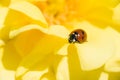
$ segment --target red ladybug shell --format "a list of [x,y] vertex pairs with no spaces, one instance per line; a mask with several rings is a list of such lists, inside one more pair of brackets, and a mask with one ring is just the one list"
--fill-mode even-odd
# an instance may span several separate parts
[[69,34],[69,40],[68,38],[69,43],[76,43],[77,42],[82,43],[86,41],[87,39],[87,35],[85,31],[81,29],[77,29],[73,31]]

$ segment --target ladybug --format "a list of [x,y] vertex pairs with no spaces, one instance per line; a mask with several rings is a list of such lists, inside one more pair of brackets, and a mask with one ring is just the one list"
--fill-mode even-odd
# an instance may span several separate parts
[[87,39],[87,35],[85,31],[81,29],[77,29],[73,31],[69,34],[68,42],[71,43],[82,43],[86,41]]

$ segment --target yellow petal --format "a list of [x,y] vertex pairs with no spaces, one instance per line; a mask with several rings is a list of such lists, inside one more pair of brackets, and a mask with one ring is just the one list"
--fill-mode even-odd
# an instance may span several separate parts
[[[4,26],[5,24],[7,28],[14,29],[18,28],[24,25],[26,25],[32,23],[32,19],[26,15],[18,11],[11,9],[9,9],[9,11],[5,19],[4,24]],[[21,19],[21,17],[22,17],[22,18]]]
[[111,28],[107,28],[106,31],[107,32],[108,32],[115,41],[115,48],[114,55],[109,59],[105,65],[105,70],[109,72],[119,72],[120,70],[120,42],[119,44],[120,38],[120,33],[119,33]]
[[53,68],[50,66],[52,65],[54,61],[57,61],[55,60],[59,58],[54,54],[48,54],[50,55],[46,55],[48,56],[44,58],[43,61],[38,61],[38,63],[31,67],[28,72],[27,72],[23,75],[19,77],[16,78],[18,79],[26,80],[30,79],[43,80],[55,80],[55,72]]
[[7,8],[0,8],[0,14],[3,14],[1,15],[0,16],[0,38],[3,39],[7,39],[8,37],[9,28],[5,29],[4,26],[4,22],[8,13],[9,9]]
[[68,51],[68,65],[70,80],[75,80],[73,79],[78,80],[76,79],[81,80],[98,80],[98,76],[101,72],[102,68],[101,70],[100,68],[92,71],[83,71],[81,67],[79,56],[78,51],[77,53],[77,49],[75,45],[71,44],[70,46],[69,44]]
[[[44,61],[48,60],[46,61],[51,61],[49,62],[50,64],[52,59],[54,59],[54,55],[53,57],[54,52],[56,52],[60,47],[61,49],[61,45],[62,47],[66,41],[67,40],[62,39],[58,37],[57,38],[57,34],[59,37],[61,30],[65,30],[64,29],[64,26],[63,29],[62,28],[61,26],[57,26],[55,27],[59,27],[55,29],[59,32],[54,31],[52,28],[56,28],[54,27],[56,26],[52,27],[48,30],[48,34],[50,35],[47,35],[47,34],[39,40],[39,42],[34,41],[37,43],[37,44],[30,53],[31,54],[29,54],[25,57],[24,58],[18,68],[17,71],[16,77],[18,78],[29,70],[34,66],[37,67],[34,65],[39,64],[44,66],[42,67],[43,69],[49,66],[49,64],[47,62]],[[56,36],[52,36],[53,32]],[[50,59],[47,57],[52,56]],[[63,36],[65,35],[60,35]],[[45,64],[43,63],[45,62]],[[40,66],[39,68],[41,68]],[[21,46],[22,48],[22,45]],[[47,63],[47,66],[46,64]]]
[[119,16],[120,12],[120,4],[118,5],[112,10],[114,10],[113,17],[113,21],[114,19],[116,23],[120,24],[120,14]]
[[120,20],[120,14],[119,16],[120,12],[120,4],[118,5],[113,9],[114,11],[113,16],[113,20],[118,24],[120,24],[119,22]]
[[[82,80],[83,76],[82,78],[83,75],[82,74],[80,63],[80,61],[78,57],[77,48],[76,49],[75,45],[71,44],[70,46],[69,44],[67,51],[68,49],[68,62],[69,76],[71,77],[68,77],[72,80],[75,79]],[[83,78],[83,80],[84,80],[84,79]]]
[[58,55],[68,55],[67,49],[69,45],[70,44],[66,44],[61,47],[63,48],[60,48],[57,52]]
[[47,1],[45,0],[11,0],[12,3],[15,2],[25,1],[32,2],[44,1]]
[[79,3],[79,9],[82,13],[83,10],[83,12],[88,11],[94,8],[99,7],[105,7],[110,8],[116,6],[120,1],[118,0],[89,0],[85,1],[79,1],[80,5]]
[[36,23],[41,25],[42,26],[47,27],[47,24],[45,19],[44,16],[43,16],[41,11],[39,10],[41,9],[39,9],[35,6],[34,5],[29,3],[25,1],[20,1],[22,2],[16,2],[10,5],[10,8],[14,10],[18,11],[28,16],[34,20],[33,23]]
[[[3,40],[8,40],[9,38],[9,31],[18,29],[26,25],[34,23],[32,24],[35,24],[39,25],[44,24],[39,22],[38,20],[37,24],[35,19],[34,21],[31,17],[29,17],[26,15],[18,11],[11,9],[4,8],[6,9],[2,9],[1,12],[3,15],[0,16],[1,19],[0,24],[1,29],[2,27],[1,32],[1,38],[5,39]],[[37,11],[34,12],[39,14],[39,12],[39,11],[37,8]],[[39,17],[43,15],[42,14],[40,15],[38,17],[38,18],[43,19]],[[36,18],[37,16],[35,13],[36,17],[35,15]],[[28,7],[31,8],[31,6]],[[43,28],[43,25],[42,26]]]
[[0,70],[0,80],[9,80],[7,79],[11,80],[15,80],[15,71],[5,70]]
[[0,6],[8,6],[10,4],[10,0],[0,0]]
[[9,10],[8,8],[0,8],[0,14],[3,14],[1,15],[0,16],[0,30],[2,25],[3,25],[7,15]]
[[45,29],[38,25],[34,25],[32,24],[30,25],[24,26],[21,28],[10,31],[10,36],[9,34],[10,39],[13,39],[14,40],[14,44],[16,48],[16,49],[22,57],[30,53],[35,46],[36,46],[39,41],[40,40],[45,36],[45,32],[46,34],[50,34],[53,35],[51,34],[58,36],[62,38],[64,38],[68,37],[68,30],[62,26],[55,25],[50,27],[48,31],[48,29]]
[[119,80],[120,78],[120,73],[119,72],[117,73],[109,73],[109,79],[107,80]]
[[17,29],[11,30],[9,34],[9,38],[11,39],[19,35],[20,34],[25,32],[26,31],[35,30],[39,30],[40,32],[48,34],[48,29],[44,28],[41,26],[34,24],[29,24],[31,25],[22,26],[22,27]]
[[120,1],[118,0],[86,0],[88,1],[84,0],[86,1],[80,1],[76,0],[74,1],[73,2],[77,1],[76,2],[76,3],[75,7],[77,4],[77,8],[78,12],[76,13],[79,13],[80,17],[85,19],[98,26],[102,28],[105,27],[107,26],[105,25],[113,25],[112,16],[113,16],[113,12],[112,8],[113,8],[120,3]]
[[[68,55],[66,56],[61,56],[61,60],[60,57],[60,56],[56,59],[55,63],[54,62],[55,67],[54,67],[56,71],[56,76],[57,80],[98,80],[99,76],[100,72],[101,74],[102,69],[95,70],[91,71],[84,71],[81,69],[80,62],[78,55],[76,46],[73,44],[72,44],[68,46]],[[56,66],[55,64],[56,64],[58,65]]]
[[30,71],[28,72],[24,75],[23,76],[21,79],[19,78],[17,78],[18,80],[40,80],[40,78],[43,74],[47,72],[47,70],[42,71],[41,72],[39,71]]
[[21,62],[17,70],[16,76],[18,77],[22,75],[27,71],[33,66],[37,63],[39,62],[43,62],[46,57],[47,59],[48,55],[51,55],[55,52],[53,51],[57,51],[61,46],[65,44],[66,41],[65,40],[55,36],[49,35],[44,36],[46,37],[41,38],[41,39],[34,48],[28,56],[24,57],[24,58]]
[[48,33],[52,35],[54,35],[65,39],[68,38],[69,33],[70,33],[64,26],[58,25],[52,25],[51,27],[50,25],[49,32]]
[[51,72],[48,72],[44,74],[40,79],[41,80],[56,80],[56,75]]
[[[15,71],[13,70],[15,70],[18,63],[19,63],[18,59],[20,58],[15,55],[18,55],[14,52],[16,51],[11,51],[14,50],[12,45],[8,45],[4,45],[6,44],[1,40],[0,41],[0,80],[7,80],[9,77],[9,80],[15,80]],[[8,47],[8,46],[9,46],[9,50]],[[10,50],[11,48],[12,50]]]
[[38,43],[40,39],[41,40],[44,36],[46,34],[41,31],[44,31],[41,26],[37,25],[28,25],[26,26],[25,26],[19,29],[14,30],[10,32],[10,39],[13,39],[14,41],[14,45],[19,54],[23,57],[31,52]]
[[51,34],[52,36],[52,34],[58,36],[62,38],[64,38],[68,37],[68,30],[62,26],[57,26],[59,25],[54,26],[56,25],[50,27],[49,29],[45,29],[38,25],[34,25],[33,24],[25,26],[24,26],[21,28],[10,31],[10,36],[9,34],[10,39],[13,39],[14,37],[14,44],[16,48],[16,49],[19,53],[21,56],[25,56],[25,55],[29,54],[39,41],[41,39],[44,37],[45,33],[47,34]]
[[101,28],[103,28],[109,25],[113,24],[112,19],[113,11],[111,9],[103,7],[97,7],[99,8],[94,8],[88,11],[87,14],[84,15],[85,20],[86,19],[95,25]]
[[70,80],[69,77],[71,76],[69,74],[68,61],[67,57],[63,57],[60,62],[57,68],[56,77],[57,80]]
[[[32,22],[32,20],[30,18],[23,14],[17,11],[10,9],[9,10],[6,14],[8,15],[4,17],[6,19],[2,19],[1,22],[2,23],[1,26],[2,27],[1,30],[1,37],[5,40],[7,41],[9,38],[9,32],[12,30],[18,29],[28,24],[31,24]],[[13,16],[14,16],[14,17],[13,18]],[[21,17],[22,17],[22,18],[21,19]]]
[[100,75],[99,80],[108,80],[109,78],[109,77],[108,73],[104,72],[103,71]]
[[21,60],[21,58],[17,51],[16,51],[13,40],[11,40],[8,42],[4,44],[6,45],[2,46],[3,49],[1,53],[0,63],[3,69],[14,70],[16,70],[17,66],[18,68],[19,63]]
[[20,58],[19,57],[17,53],[16,53],[14,48],[12,44],[11,46],[11,43],[8,43],[6,46],[4,42],[3,44],[3,41],[0,41],[0,54],[1,52],[0,57],[0,80],[7,80],[9,77],[9,80],[15,80],[15,72],[16,68],[19,63]]
[[87,42],[85,42],[82,44],[75,44],[77,48],[78,52],[79,60],[80,58],[81,68],[84,70],[90,70],[98,68],[104,65],[107,60],[114,54],[115,46],[115,44],[113,38],[111,38],[111,35],[107,32],[104,30],[100,30],[102,29],[97,28],[94,26],[86,22],[81,23],[75,25],[76,28],[80,28],[86,31],[87,35]]
[[0,47],[4,45],[5,45],[4,41],[0,39]]
[[4,70],[4,67],[2,61],[2,60],[4,49],[3,45],[4,47],[4,43],[1,39],[0,41],[0,54],[1,52],[0,57],[0,72],[3,68]]
[[120,12],[120,4],[119,4],[114,8],[113,9],[113,17],[112,18],[115,25],[112,27],[118,31],[120,31],[120,27],[119,29],[120,23],[120,14],[119,16]]

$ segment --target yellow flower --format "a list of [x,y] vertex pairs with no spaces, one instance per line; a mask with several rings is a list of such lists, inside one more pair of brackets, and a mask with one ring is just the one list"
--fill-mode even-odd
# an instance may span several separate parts
[[[48,26],[40,10],[35,6],[25,1],[10,3],[6,4],[8,5],[3,5],[9,0],[2,0],[1,4],[0,2],[1,7],[0,8],[0,14],[3,14],[1,15],[0,16],[0,54],[0,80],[7,80],[7,79],[11,80],[15,80],[15,72],[20,62],[23,58],[25,55],[29,54],[29,53],[34,47],[37,43],[39,41],[40,37],[35,37],[38,36],[43,36],[43,33],[38,29],[41,28],[47,28]],[[31,25],[29,26],[27,28],[27,25]],[[25,44],[26,42],[30,42],[26,44]],[[22,42],[23,44],[20,43]],[[36,25],[37,27],[35,27]],[[23,34],[25,35],[22,35]],[[31,37],[28,37],[29,36]]]
[[[106,0],[100,1],[96,0],[79,1],[75,0],[74,4],[67,8],[70,11],[63,13],[65,11],[61,9],[66,7],[64,6],[69,4],[69,0],[67,4],[64,0],[56,0],[56,2],[51,0],[50,2],[52,2],[50,6],[46,5],[42,5],[42,10],[44,15],[47,19],[49,24],[60,24],[58,25],[50,25],[49,27],[41,12],[38,8],[42,2],[38,0],[36,1],[30,0],[31,3],[27,2],[28,0],[22,1],[10,0],[12,1],[7,0],[1,1],[0,14],[0,28],[0,80],[57,80],[108,80],[108,78],[114,80],[119,80],[119,75],[110,74],[109,72],[120,72],[119,63],[119,57],[120,51],[119,47],[120,35],[115,29],[119,29],[115,26],[119,26],[119,18],[117,18],[119,15],[119,4],[115,9],[115,7],[119,0]],[[84,30],[87,34],[87,41],[81,44],[77,43],[73,44],[68,43],[68,36],[70,32],[74,30],[79,28]],[[70,0],[70,5],[74,1]],[[59,2],[61,6],[57,7]],[[58,12],[57,17],[54,15]],[[76,10],[74,7],[76,3]],[[115,13],[112,15],[113,11]],[[80,6],[77,4],[81,4]],[[52,17],[48,15],[52,15]]]

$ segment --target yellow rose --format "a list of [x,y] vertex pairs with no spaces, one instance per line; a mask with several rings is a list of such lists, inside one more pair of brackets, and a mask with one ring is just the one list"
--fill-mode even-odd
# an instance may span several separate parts
[[[113,0],[97,1],[99,0],[93,1],[95,0],[79,1],[72,4],[72,10],[68,11],[65,16],[62,9],[66,5],[64,0],[60,1],[61,0],[55,1],[53,0],[50,6],[43,6],[46,11],[42,10],[45,17],[46,17],[50,26],[49,27],[47,23],[38,7],[40,7],[41,0],[35,1],[30,0],[30,2],[25,1],[21,1],[11,0],[12,1],[5,0],[6,1],[1,1],[0,14],[0,28],[0,80],[57,80],[106,80],[110,79],[115,80],[119,80],[119,77],[117,73],[114,74],[109,72],[120,72],[119,63],[119,47],[120,35],[115,29],[120,30],[117,26],[119,26],[119,18],[117,18],[119,15],[119,5],[115,6],[118,2],[119,4],[119,0],[111,1]],[[68,42],[68,38],[71,31],[79,28],[84,30],[87,34],[87,42],[80,44],[79,43],[71,44]],[[57,18],[53,16],[60,11],[60,14],[57,15]],[[75,11],[73,10],[76,3],[77,3]],[[58,24],[60,25],[50,25],[52,23]],[[57,7],[59,2],[62,6]],[[74,1],[70,0],[70,4]],[[65,18],[65,20],[61,20],[61,18]],[[76,13],[74,15],[72,11]],[[5,2],[7,1],[7,5]],[[80,6],[77,4],[81,4]],[[51,17],[52,14],[52,19]]]

